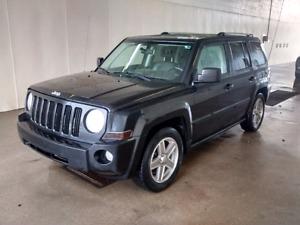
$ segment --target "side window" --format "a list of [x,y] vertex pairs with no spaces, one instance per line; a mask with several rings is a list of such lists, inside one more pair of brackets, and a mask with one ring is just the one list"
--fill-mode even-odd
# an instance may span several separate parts
[[201,74],[203,69],[206,68],[220,68],[222,74],[227,73],[227,64],[224,46],[221,44],[211,44],[213,45],[208,45],[203,47],[199,56],[197,64],[197,74]]
[[243,49],[248,50],[246,49],[246,45],[245,43],[237,42],[235,43],[230,43],[230,46],[232,54],[232,66],[234,71],[236,71],[244,69],[250,66],[250,63],[249,54]]
[[248,67],[251,66],[250,59],[249,51],[247,46],[246,43],[241,44],[243,45],[245,60],[247,61],[245,61]]
[[254,66],[258,66],[266,64],[266,58],[262,49],[260,43],[256,42],[252,42],[250,43],[251,47],[251,56],[252,62]]

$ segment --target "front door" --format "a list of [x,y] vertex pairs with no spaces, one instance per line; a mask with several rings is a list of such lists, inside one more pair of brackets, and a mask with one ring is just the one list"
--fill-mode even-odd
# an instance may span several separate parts
[[[228,101],[228,97],[227,92],[224,81],[222,79],[221,82],[213,83],[203,83],[195,84],[194,103],[192,108],[193,126],[193,141],[198,141],[209,136],[222,128],[222,112],[226,105]],[[229,71],[225,48],[224,43],[207,43],[201,47],[195,62],[195,69],[197,74],[201,74],[202,70],[205,68],[221,68],[222,77],[227,77]]]

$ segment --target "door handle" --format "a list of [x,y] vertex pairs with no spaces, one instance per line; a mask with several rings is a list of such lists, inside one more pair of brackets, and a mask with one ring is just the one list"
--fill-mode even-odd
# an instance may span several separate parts
[[234,84],[229,84],[231,83],[227,84],[226,83],[225,89],[228,90],[232,89],[234,86]]
[[251,82],[255,81],[255,77],[253,76],[252,75],[249,79],[250,83]]

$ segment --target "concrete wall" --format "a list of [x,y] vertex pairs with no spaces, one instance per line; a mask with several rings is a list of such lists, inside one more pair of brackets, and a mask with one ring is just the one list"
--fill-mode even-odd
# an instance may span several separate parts
[[[0,111],[8,110],[23,107],[27,87],[33,83],[70,73],[94,69],[97,56],[104,56],[123,38],[130,35],[159,33],[166,31],[215,33],[221,31],[232,31],[253,33],[260,37],[267,32],[267,24],[270,4],[270,0],[180,0],[31,0],[0,0]],[[272,15],[270,34],[271,40],[265,46],[269,55],[271,49],[270,63],[275,64],[293,61],[300,53],[300,43],[297,39],[300,33],[299,29],[300,19],[300,4],[295,0],[273,0]]]

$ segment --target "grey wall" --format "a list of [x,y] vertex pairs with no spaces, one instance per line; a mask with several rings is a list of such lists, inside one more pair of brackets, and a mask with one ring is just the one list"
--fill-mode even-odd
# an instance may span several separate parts
[[[253,33],[260,37],[266,33],[268,16],[270,4],[270,0],[173,0],[25,0],[0,0],[0,111],[4,111],[23,107],[26,90],[30,84],[70,73],[94,69],[97,56],[104,56],[123,38],[130,35],[159,33],[165,31],[216,33],[220,31],[232,31]],[[300,18],[300,2],[296,0],[273,0],[272,15],[270,34],[271,40],[265,47],[269,55],[272,44],[273,48],[270,57],[270,63],[275,64],[293,61],[300,53],[300,42],[298,42]]]

